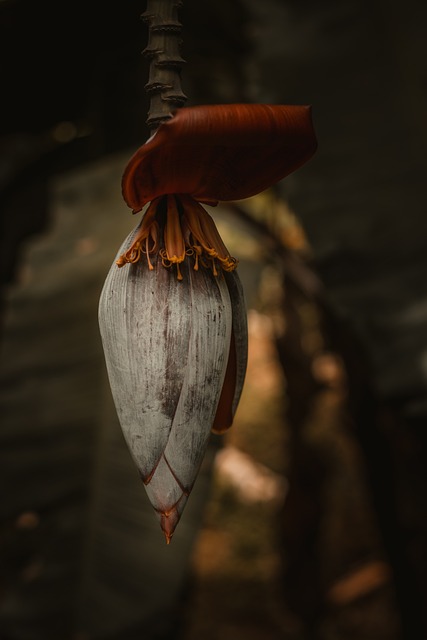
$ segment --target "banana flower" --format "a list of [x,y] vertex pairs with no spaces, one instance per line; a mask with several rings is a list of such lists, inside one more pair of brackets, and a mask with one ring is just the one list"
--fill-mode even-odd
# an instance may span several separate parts
[[145,208],[141,222],[123,243],[108,274],[100,297],[99,324],[112,394],[124,436],[168,543],[171,539],[196,479],[212,431],[222,433],[231,426],[242,391],[247,361],[247,333],[246,310],[242,286],[236,271],[237,260],[229,254],[210,215],[202,205],[247,198],[264,190],[304,164],[315,153],[316,145],[310,107],[236,104],[182,108],[158,128],[156,132],[132,157],[123,172],[122,189],[124,200],[135,214]]

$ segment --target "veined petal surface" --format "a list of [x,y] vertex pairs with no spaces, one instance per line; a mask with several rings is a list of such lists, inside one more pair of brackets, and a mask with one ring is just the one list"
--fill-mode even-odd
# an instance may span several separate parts
[[223,388],[214,422],[212,426],[212,431],[218,434],[224,433],[232,424],[242,392],[246,373],[248,356],[248,335],[247,312],[243,288],[237,271],[224,272],[224,277],[229,291],[232,308],[232,336],[229,357]]
[[[194,270],[188,263],[182,263],[182,282],[158,261],[152,272],[144,261],[119,267],[114,263],[108,275],[100,298],[99,321],[110,384],[121,426],[130,451],[145,483],[148,496],[159,516],[162,527],[169,541],[191,491],[207,446],[210,432],[223,384],[230,346],[232,327],[232,309],[228,287],[222,274],[216,278],[209,269]],[[133,232],[119,251],[119,256],[132,242]]]
[[295,106],[251,104],[232,104],[228,105],[205,105],[179,109],[171,119],[162,124],[151,138],[137,150],[126,166],[122,180],[122,190],[125,201],[135,212],[141,210],[146,203],[161,195],[172,193],[185,193],[199,201],[212,203],[247,198],[268,188],[305,163],[315,152],[317,143],[312,121],[310,106]]
[[[114,262],[105,281],[99,304],[99,323],[110,384],[119,419],[128,445],[144,481],[149,479],[165,448],[175,411],[176,400],[181,391],[188,359],[189,339],[189,317],[181,311],[189,307],[190,299],[188,288],[176,286],[175,278],[165,269],[149,270],[143,262],[118,268]],[[130,245],[135,232],[132,232],[119,251],[118,256]],[[150,428],[140,428],[148,424]]]
[[231,304],[232,304],[234,346],[236,354],[236,380],[231,409],[233,417],[237,409],[243,388],[246,373],[248,357],[248,333],[247,312],[243,287],[237,271],[225,273],[224,275],[230,295]]

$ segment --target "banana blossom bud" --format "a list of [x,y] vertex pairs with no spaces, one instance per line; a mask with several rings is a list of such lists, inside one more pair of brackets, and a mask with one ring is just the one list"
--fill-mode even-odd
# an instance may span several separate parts
[[123,243],[106,278],[99,303],[99,323],[111,390],[124,436],[169,544],[195,481],[212,431],[221,433],[230,427],[241,395],[247,364],[247,323],[243,290],[236,270],[237,260],[229,254],[211,217],[200,203],[216,204],[220,200],[237,200],[259,193],[299,167],[313,155],[317,146],[309,107],[257,105],[224,105],[182,108],[168,121],[133,155],[125,169],[122,181],[123,198],[135,214],[148,204],[141,222]]

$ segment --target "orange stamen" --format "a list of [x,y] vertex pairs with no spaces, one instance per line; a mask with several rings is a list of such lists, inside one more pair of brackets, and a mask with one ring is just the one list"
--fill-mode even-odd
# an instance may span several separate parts
[[[226,271],[233,271],[237,265],[237,260],[230,255],[217,230],[214,221],[201,205],[188,195],[180,194],[176,196],[171,194],[156,198],[149,206],[131,245],[117,260],[117,265],[121,267],[128,263],[138,263],[145,254],[149,270],[155,269],[149,255],[159,254],[163,268],[169,268],[176,264],[177,275],[178,281],[183,279],[180,264],[188,257],[192,256],[194,260],[193,268],[197,271],[200,266],[211,269],[214,275],[218,276],[218,267]],[[166,208],[163,232],[163,242],[164,246],[160,249],[160,224],[164,217],[158,215],[158,208],[160,201],[166,197]],[[182,214],[178,209],[177,198],[182,206]]]
[[171,263],[179,263],[184,261],[186,250],[177,207],[175,197],[172,195],[167,195],[167,219],[164,232],[165,250],[167,258]]
[[[155,198],[150,204],[143,218],[132,244],[129,249],[120,256],[116,262],[119,267],[123,266],[127,263],[137,263],[140,259],[142,253],[146,253],[149,268],[154,268],[149,259],[149,254],[158,252],[158,224],[155,218],[160,198]],[[149,239],[153,243],[149,246]]]
[[186,195],[180,196],[184,207],[184,215],[185,221],[193,236],[200,244],[208,255],[212,258],[218,259],[223,269],[230,272],[236,268],[237,262],[229,253],[219,234],[212,218],[202,206],[192,198]]

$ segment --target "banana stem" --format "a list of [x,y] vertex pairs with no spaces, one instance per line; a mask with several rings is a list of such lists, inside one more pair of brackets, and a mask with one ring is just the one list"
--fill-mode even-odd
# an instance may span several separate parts
[[147,0],[147,9],[141,17],[148,25],[148,44],[143,53],[150,61],[148,82],[145,86],[145,90],[150,97],[150,105],[146,122],[152,135],[159,125],[173,116],[173,112],[178,108],[182,107],[187,99],[181,88],[181,69],[184,61],[180,54],[181,38],[181,30],[182,26],[178,19],[178,9],[183,3],[179,0]]

